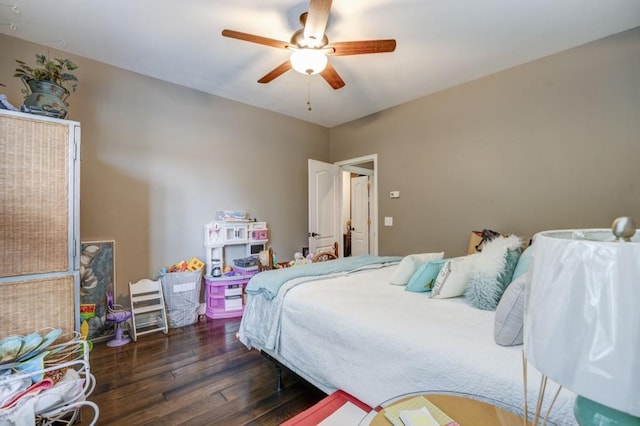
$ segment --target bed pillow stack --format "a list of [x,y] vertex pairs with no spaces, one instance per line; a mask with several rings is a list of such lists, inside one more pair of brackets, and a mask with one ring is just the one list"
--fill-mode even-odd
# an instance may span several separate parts
[[404,257],[391,277],[391,284],[396,285],[406,285],[419,268],[426,263],[433,261],[441,260],[444,256],[444,252],[438,252],[434,253],[430,253],[412,254]]
[[495,310],[503,294],[511,282],[514,270],[519,259],[522,242],[519,237],[512,235],[507,237],[498,237],[486,243],[482,251],[474,261],[473,269],[469,275],[469,280],[464,294],[472,305],[482,310]]

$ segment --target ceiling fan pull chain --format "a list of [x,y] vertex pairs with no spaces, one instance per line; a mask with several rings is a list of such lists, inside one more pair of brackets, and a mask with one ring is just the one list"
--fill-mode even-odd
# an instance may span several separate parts
[[311,92],[310,93],[311,90],[311,73],[309,73],[307,79],[307,107],[308,111],[312,111],[310,98]]

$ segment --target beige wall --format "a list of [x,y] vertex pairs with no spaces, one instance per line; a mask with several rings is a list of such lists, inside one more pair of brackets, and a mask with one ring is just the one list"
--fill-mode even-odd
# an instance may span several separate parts
[[78,63],[79,90],[70,97],[69,118],[82,122],[81,187],[81,234],[83,240],[115,239],[116,245],[117,293],[122,297],[128,293],[127,282],[156,276],[160,268],[193,256],[203,257],[203,224],[214,219],[216,210],[233,209],[248,210],[252,216],[270,223],[273,249],[287,259],[307,244],[307,158],[329,161],[328,129],[147,77],[90,60],[49,50],[45,47],[0,35],[0,82],[8,86],[0,89],[15,106],[22,104],[21,81],[12,77],[16,58],[33,62],[36,53],[67,57]]
[[[330,130],[331,162],[373,153],[379,154],[380,222],[385,215],[394,217],[394,227],[380,227],[380,255],[403,254],[444,249],[449,256],[464,254],[470,231],[486,228],[527,236],[541,230],[576,227],[609,227],[614,217],[631,214],[640,225],[640,27],[632,30],[468,83],[335,128]],[[390,190],[400,190],[400,199],[388,199]]]
[[[526,236],[543,229],[574,227],[607,227],[616,215],[633,215],[640,223],[640,29],[636,29],[462,85],[329,130],[307,123],[70,55],[78,64],[79,90],[71,96],[70,118],[82,122],[81,228],[83,240],[116,239],[118,293],[125,294],[127,281],[155,275],[160,267],[193,256],[202,256],[202,226],[220,209],[245,209],[271,225],[274,250],[287,258],[307,243],[306,159],[338,161],[374,153],[379,154],[380,223],[385,215],[394,217],[394,227],[380,227],[380,254],[403,254],[420,251],[445,250],[449,256],[464,253],[470,230],[489,228]],[[16,106],[22,102],[21,84],[12,76],[16,59],[31,60],[35,53],[59,54],[44,47],[0,35],[0,82],[9,86],[1,89]],[[388,199],[390,190],[401,190],[401,199]]]

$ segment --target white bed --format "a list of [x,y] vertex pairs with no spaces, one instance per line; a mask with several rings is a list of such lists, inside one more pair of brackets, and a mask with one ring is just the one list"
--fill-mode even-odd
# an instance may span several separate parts
[[[451,299],[431,299],[428,293],[406,292],[402,286],[389,285],[390,279],[398,264],[324,279],[317,278],[302,284],[300,279],[287,282],[271,301],[258,294],[249,297],[240,331],[240,340],[249,347],[263,350],[316,386],[328,393],[341,389],[373,407],[395,396],[416,391],[445,391],[482,396],[506,408],[523,407],[522,346],[506,347],[497,345],[493,340],[494,312],[480,310],[469,305],[463,297]],[[574,394],[563,389],[551,414],[551,420],[557,425],[576,425],[572,412]],[[540,375],[529,366],[528,389],[529,412],[534,412]],[[556,386],[552,384],[548,397],[555,392]]]

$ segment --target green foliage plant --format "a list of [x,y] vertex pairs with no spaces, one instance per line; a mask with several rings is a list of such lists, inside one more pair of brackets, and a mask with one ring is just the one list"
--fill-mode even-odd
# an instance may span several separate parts
[[14,77],[20,78],[26,85],[29,80],[46,81],[53,83],[66,89],[70,88],[75,92],[78,80],[77,77],[69,72],[79,67],[69,59],[63,59],[59,58],[49,59],[44,55],[40,54],[36,54],[36,63],[38,66],[32,68],[23,61],[15,60],[19,65],[15,72]]

